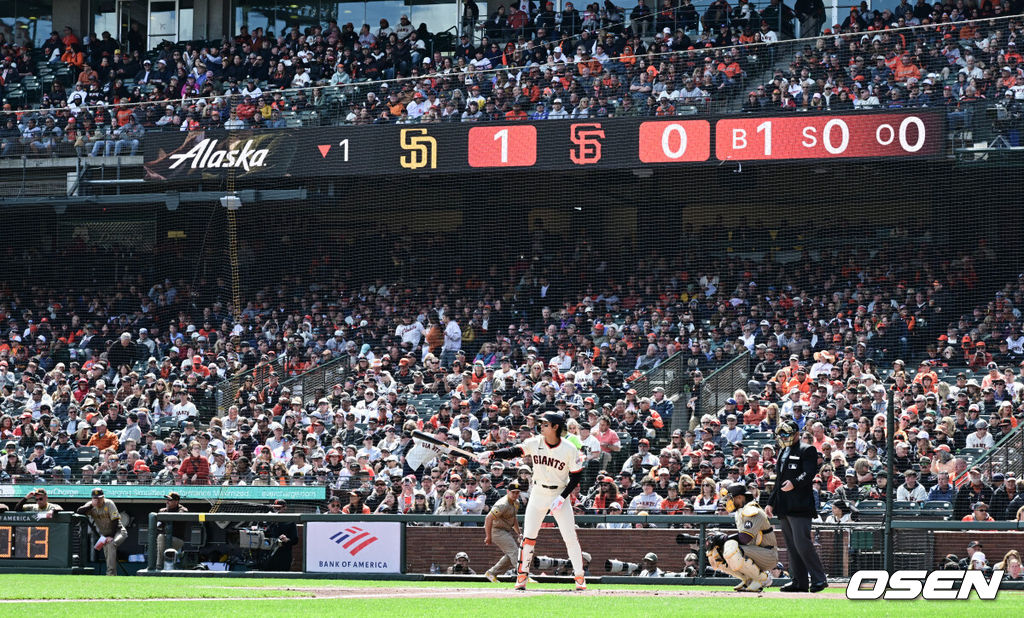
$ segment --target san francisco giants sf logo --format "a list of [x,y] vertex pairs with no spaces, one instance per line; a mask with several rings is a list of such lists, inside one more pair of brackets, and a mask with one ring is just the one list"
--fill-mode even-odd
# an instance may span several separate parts
[[570,139],[577,148],[570,148],[570,158],[572,162],[578,165],[594,164],[600,161],[602,156],[602,141],[606,136],[600,123],[571,124]]
[[413,128],[411,129],[401,129],[400,134],[400,147],[409,153],[400,157],[400,163],[403,168],[415,170],[429,166],[430,169],[437,169],[437,140],[430,136],[426,128]]

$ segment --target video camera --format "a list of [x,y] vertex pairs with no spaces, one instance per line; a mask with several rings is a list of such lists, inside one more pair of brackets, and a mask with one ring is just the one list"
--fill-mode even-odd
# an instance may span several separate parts
[[632,575],[641,569],[638,563],[625,562],[612,559],[607,559],[605,567],[607,572],[612,573],[623,573],[628,575]]
[[263,530],[256,526],[251,528],[239,530],[239,545],[242,549],[255,550],[271,550],[274,548],[276,539],[267,539]]
[[567,568],[571,562],[567,559],[562,559],[545,556],[535,556],[533,559],[533,567],[537,569],[548,569],[561,570]]

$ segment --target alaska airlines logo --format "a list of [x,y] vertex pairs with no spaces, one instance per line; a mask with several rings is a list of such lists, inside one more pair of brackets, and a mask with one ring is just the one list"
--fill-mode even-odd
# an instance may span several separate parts
[[380,539],[357,527],[352,527],[340,532],[336,533],[329,538],[344,549],[347,550],[350,555],[355,556],[361,551]]
[[264,165],[269,149],[254,149],[254,140],[248,140],[243,144],[241,150],[237,148],[239,142],[231,142],[227,149],[217,149],[217,140],[207,137],[183,154],[173,154],[168,157],[174,161],[168,169],[174,169],[191,160],[190,167],[194,169],[215,168],[242,168],[247,171]]

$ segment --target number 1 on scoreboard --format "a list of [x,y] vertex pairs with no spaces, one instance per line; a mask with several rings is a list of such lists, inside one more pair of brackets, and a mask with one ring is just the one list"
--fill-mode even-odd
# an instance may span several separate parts
[[536,164],[537,142],[537,131],[533,125],[511,125],[492,127],[472,127],[468,134],[468,143],[467,154],[469,166],[475,168],[498,167],[527,167]]
[[771,121],[765,121],[756,127],[757,133],[764,133],[764,155],[769,157],[772,153],[772,142]]
[[509,132],[507,128],[499,130],[495,135],[493,139],[496,141],[500,140],[501,144],[500,157],[500,162],[504,164],[508,164],[508,142]]

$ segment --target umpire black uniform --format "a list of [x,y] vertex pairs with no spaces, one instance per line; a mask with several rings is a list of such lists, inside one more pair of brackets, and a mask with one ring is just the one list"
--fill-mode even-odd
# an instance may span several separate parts
[[[791,421],[783,421],[777,429],[777,439],[782,449],[776,466],[777,472],[774,489],[768,501],[772,516],[779,517],[788,552],[791,582],[779,589],[784,592],[817,592],[828,587],[822,563],[814,547],[811,537],[811,520],[816,515],[812,484],[817,470],[817,451],[813,446],[800,443],[798,426]],[[782,488],[791,483],[792,487],[788,491]]]

